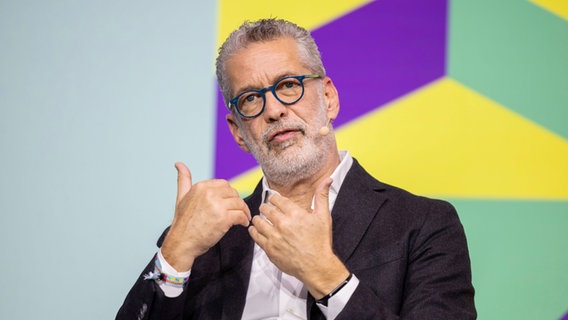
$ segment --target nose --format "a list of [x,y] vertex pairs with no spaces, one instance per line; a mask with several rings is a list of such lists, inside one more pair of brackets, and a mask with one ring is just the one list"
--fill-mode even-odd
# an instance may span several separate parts
[[265,106],[263,116],[266,122],[272,122],[277,121],[281,118],[286,116],[288,112],[288,107],[277,99],[271,91],[267,91],[265,94]]

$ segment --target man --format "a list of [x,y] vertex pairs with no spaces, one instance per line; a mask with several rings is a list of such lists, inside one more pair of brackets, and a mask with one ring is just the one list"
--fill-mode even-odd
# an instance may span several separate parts
[[244,151],[252,153],[262,167],[264,177],[251,196],[242,200],[226,180],[210,180],[192,184],[190,170],[178,162],[178,191],[175,215],[171,226],[158,241],[160,249],[131,290],[118,314],[117,319],[466,319],[476,318],[468,252],[463,229],[453,207],[446,202],[419,197],[375,180],[345,151],[338,151],[332,125],[339,112],[338,93],[331,79],[326,76],[316,44],[306,30],[284,20],[266,19],[251,23],[246,23],[232,33],[220,49],[217,65],[218,81],[230,111],[226,118],[235,141]]

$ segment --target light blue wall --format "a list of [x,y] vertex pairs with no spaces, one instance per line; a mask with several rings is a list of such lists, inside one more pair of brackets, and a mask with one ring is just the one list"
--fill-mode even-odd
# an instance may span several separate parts
[[0,319],[109,319],[113,317],[129,289],[155,249],[155,241],[172,218],[176,187],[175,161],[185,161],[193,171],[195,181],[211,177],[213,171],[214,97],[213,59],[215,50],[216,1],[41,1],[0,1],[0,243],[2,257],[0,263]]

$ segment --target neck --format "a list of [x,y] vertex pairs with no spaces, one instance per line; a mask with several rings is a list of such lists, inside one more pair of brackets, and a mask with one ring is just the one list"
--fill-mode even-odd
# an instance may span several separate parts
[[328,178],[334,171],[340,163],[339,153],[336,151],[329,154],[324,161],[319,169],[312,175],[306,178],[295,181],[282,183],[278,181],[274,181],[267,178],[268,185],[274,190],[292,201],[301,207],[307,209],[311,207],[313,196],[316,189],[322,181]]

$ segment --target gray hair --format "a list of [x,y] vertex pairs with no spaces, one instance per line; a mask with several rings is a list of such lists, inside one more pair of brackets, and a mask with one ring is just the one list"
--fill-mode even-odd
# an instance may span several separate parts
[[269,41],[287,37],[294,39],[297,43],[302,61],[312,72],[325,77],[325,69],[321,60],[321,56],[315,41],[307,30],[291,22],[281,19],[269,18],[252,22],[246,21],[237,29],[232,32],[219,49],[219,54],[216,61],[216,70],[217,80],[222,92],[226,106],[231,98],[230,84],[226,76],[226,63],[232,56],[252,43]]

